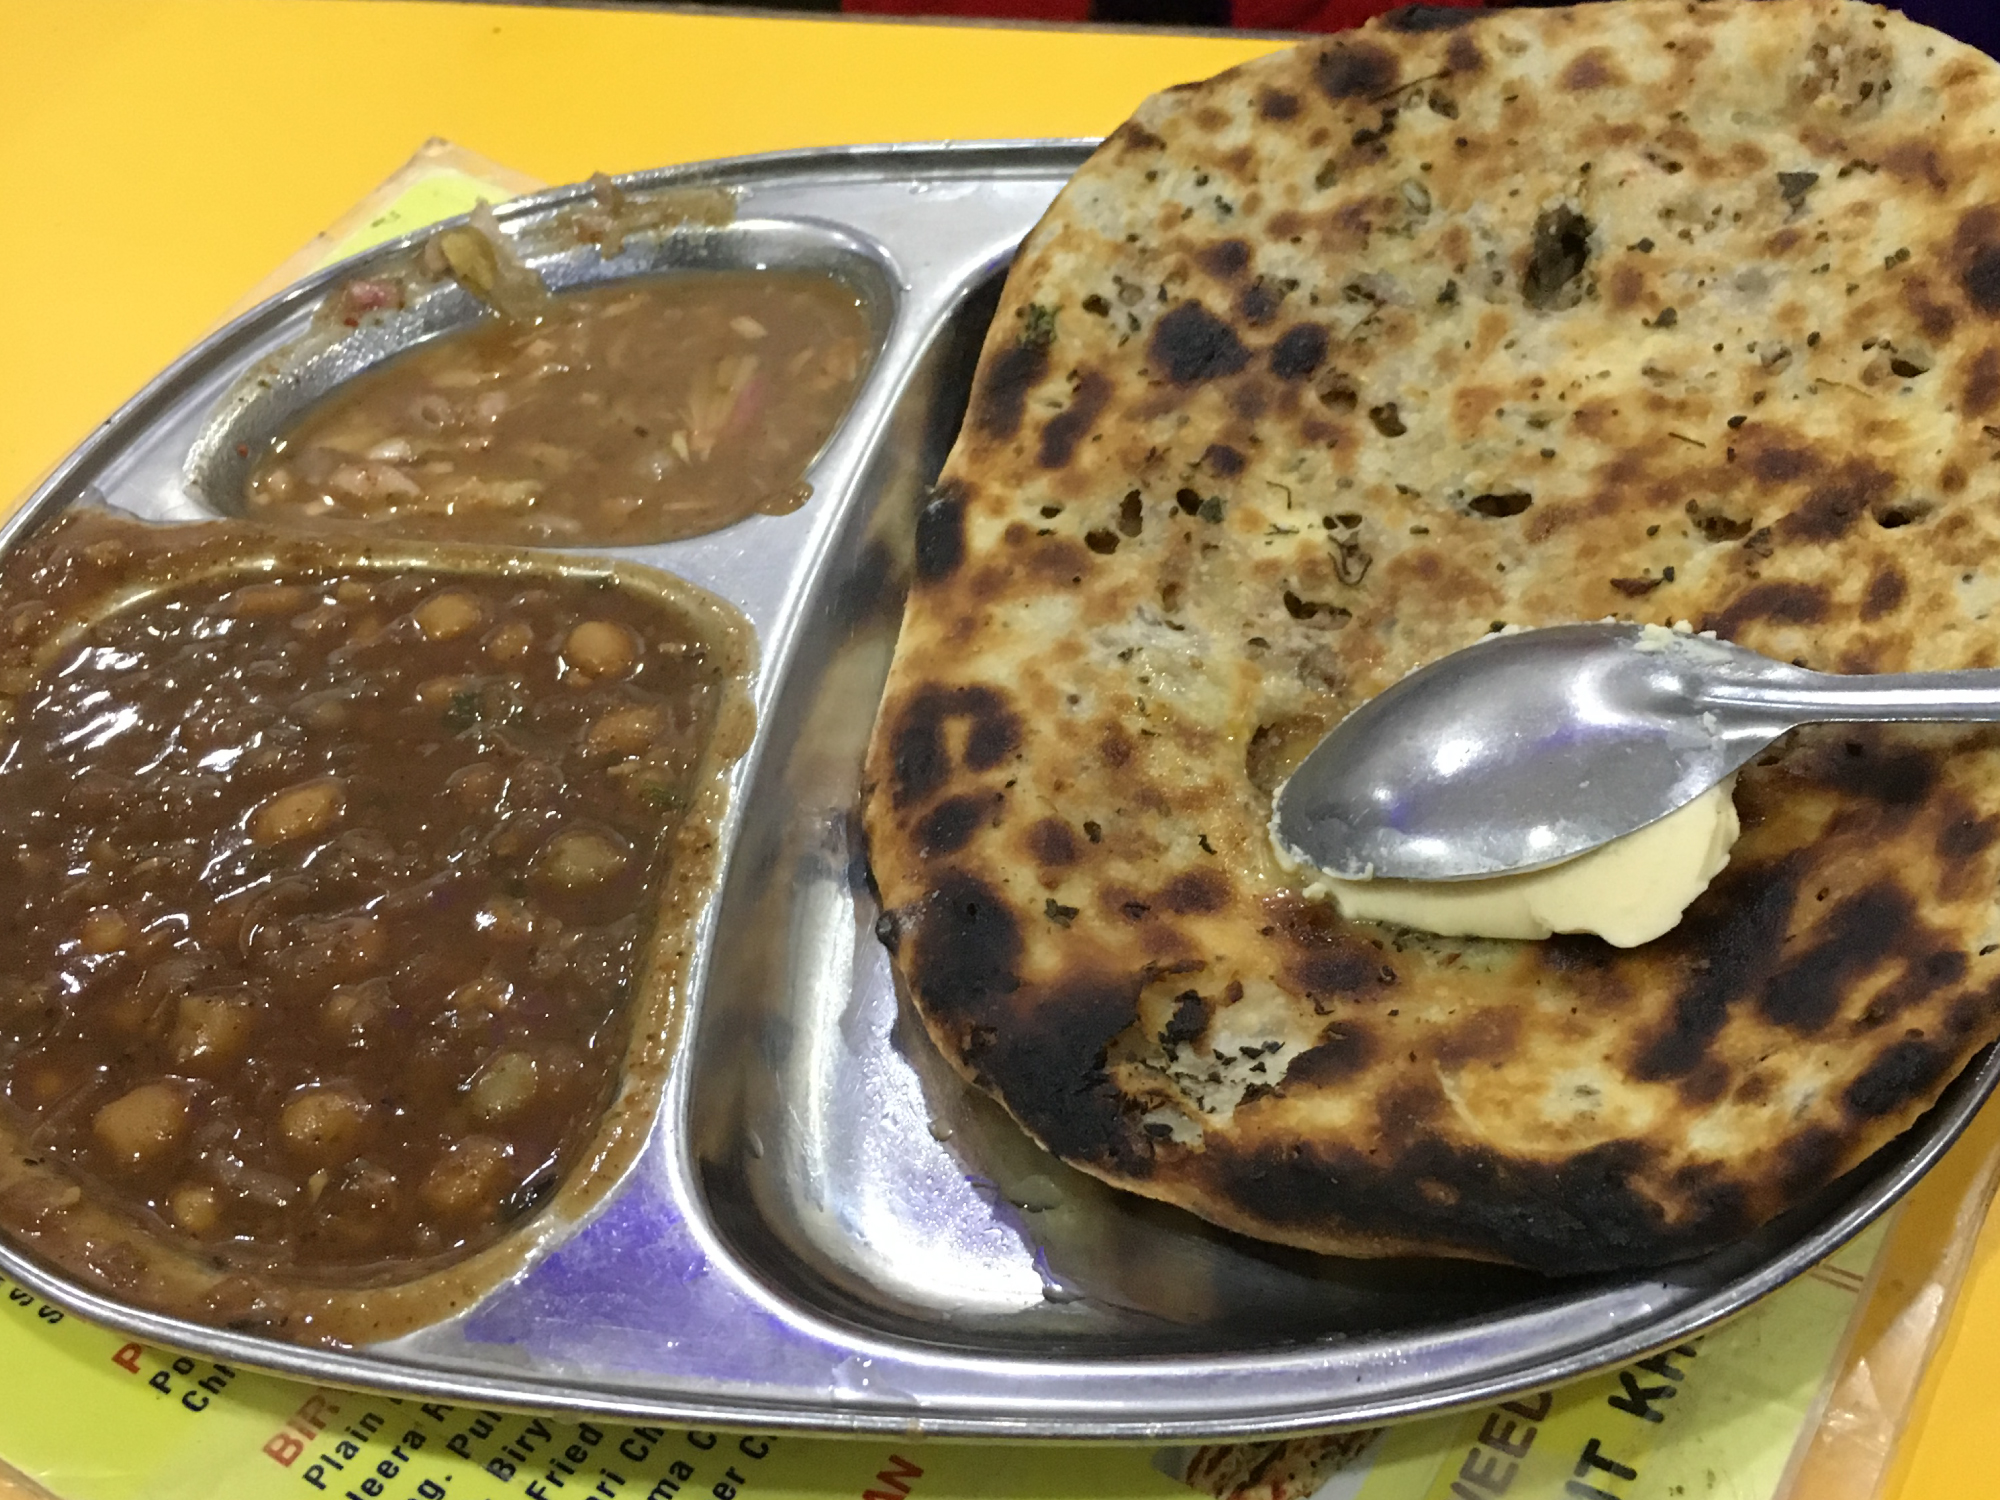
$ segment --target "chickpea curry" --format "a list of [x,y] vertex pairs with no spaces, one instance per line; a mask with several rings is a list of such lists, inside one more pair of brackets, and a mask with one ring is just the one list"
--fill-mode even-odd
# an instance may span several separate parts
[[[683,816],[713,768],[706,756],[738,665],[671,609],[609,578],[376,564],[209,571],[96,617],[5,683],[15,703],[0,749],[0,1067],[0,1123],[99,1201],[219,1265],[354,1282],[464,1257],[540,1206],[578,1161],[621,1081],[636,982],[648,960]],[[0,640],[47,623],[37,578],[11,578]],[[27,1233],[30,1216],[0,1193],[0,1222]],[[87,546],[58,555],[71,574],[93,565]]]
[[795,510],[809,495],[801,477],[850,403],[871,347],[867,318],[856,292],[831,276],[808,272],[679,272],[546,299],[532,316],[490,316],[470,329],[431,342],[343,385],[262,456],[247,485],[247,514],[254,519],[367,522],[403,536],[554,545],[650,544],[709,532],[756,513]]

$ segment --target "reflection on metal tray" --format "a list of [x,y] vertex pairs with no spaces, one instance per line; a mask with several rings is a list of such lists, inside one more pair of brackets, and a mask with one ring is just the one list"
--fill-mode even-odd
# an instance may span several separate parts
[[[739,196],[737,222],[634,243],[610,263],[548,231],[587,189],[562,189],[503,208],[498,218],[527,259],[563,285],[694,264],[819,266],[849,277],[871,307],[882,346],[854,406],[807,476],[815,498],[792,515],[755,517],[705,537],[608,554],[669,570],[738,604],[761,634],[757,742],[738,770],[721,887],[707,914],[681,1043],[646,1152],[600,1213],[526,1272],[462,1313],[394,1342],[344,1352],[303,1348],[136,1311],[76,1285],[0,1243],[0,1271],[134,1336],[303,1377],[483,1404],[520,1404],[707,1424],[1029,1437],[1157,1438],[1265,1434],[1380,1421],[1557,1382],[1684,1338],[1800,1273],[1890,1204],[1946,1147],[2000,1078],[2000,1057],[1984,1053],[1916,1127],[1815,1200],[1731,1250],[1656,1273],[1564,1282],[1468,1263],[1324,1259],[1230,1236],[1169,1208],[1111,1192],[1047,1157],[954,1076],[898,1004],[874,921],[853,814],[861,757],[900,617],[915,506],[952,440],[1007,259],[1088,147],[1032,143],[805,152],[642,174],[621,183],[635,199],[692,183],[729,184]],[[301,355],[295,349],[322,298],[344,278],[408,252],[389,246],[295,287],[226,328],[162,375],[56,472],[0,541],[90,496],[159,520],[211,516],[242,483],[240,456],[344,376],[471,315],[470,299],[448,287],[401,317]]]

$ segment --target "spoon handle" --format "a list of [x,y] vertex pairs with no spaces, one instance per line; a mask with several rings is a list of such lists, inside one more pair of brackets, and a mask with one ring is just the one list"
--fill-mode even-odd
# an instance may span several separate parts
[[1715,682],[1706,687],[1700,696],[1706,704],[1804,723],[1932,721],[1976,722],[2000,721],[2000,669],[1979,669],[1920,673],[1843,675],[1824,673],[1791,672],[1782,680]]

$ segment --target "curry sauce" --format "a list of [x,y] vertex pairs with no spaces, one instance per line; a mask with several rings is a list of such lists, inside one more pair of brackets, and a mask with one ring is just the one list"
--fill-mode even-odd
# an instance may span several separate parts
[[535,544],[611,545],[659,542],[710,532],[753,513],[795,510],[807,497],[802,476],[852,399],[871,348],[866,313],[855,290],[830,276],[805,271],[679,272],[545,299],[532,316],[492,316],[350,380],[271,444],[249,479],[245,506],[251,518],[364,523],[402,536]]
[[[638,989],[689,810],[712,800],[710,749],[742,665],[702,627],[609,578],[337,562],[295,548],[289,561],[168,583],[58,636],[35,670],[6,669],[15,707],[0,744],[0,900],[14,916],[0,931],[0,1125],[99,1205],[221,1267],[352,1284],[403,1276],[471,1255],[545,1203],[587,1152],[622,1078]],[[46,632],[76,574],[128,566],[115,540],[49,550],[38,573],[10,578],[7,638]],[[0,1224],[22,1232],[46,1228],[47,1194],[0,1194]]]

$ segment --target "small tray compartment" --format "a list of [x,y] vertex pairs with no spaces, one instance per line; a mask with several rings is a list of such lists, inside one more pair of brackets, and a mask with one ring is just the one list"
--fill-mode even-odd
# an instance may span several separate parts
[[[273,439],[287,433],[347,383],[427,343],[465,331],[489,315],[478,299],[454,281],[426,276],[416,270],[422,256],[415,250],[388,264],[368,267],[373,275],[396,277],[412,294],[399,309],[363,315],[354,327],[319,319],[296,341],[256,364],[228,396],[187,457],[186,484],[189,493],[217,514],[244,514],[247,482]],[[564,232],[566,219],[554,214],[509,235],[510,246],[555,295],[703,272],[785,272],[821,275],[853,292],[859,300],[868,338],[855,393],[879,355],[900,303],[897,281],[879,248],[834,225],[796,220],[740,219],[722,226],[686,225],[632,233],[613,256]],[[469,523],[464,539],[482,540]],[[632,206],[643,210],[647,198],[639,194]]]
[[[586,1216],[643,1149],[677,1036],[694,926],[712,887],[730,766],[751,741],[752,641],[736,611],[654,569],[547,554],[296,532],[232,523],[151,525],[80,507],[9,555],[3,580],[19,613],[0,655],[8,710],[28,714],[14,768],[45,794],[9,815],[23,849],[41,849],[42,879],[24,874],[10,960],[47,967],[74,997],[8,1061],[9,1092],[42,1074],[63,1080],[32,1133],[0,1115],[0,1222],[69,1276],[134,1305],[307,1343],[398,1335],[482,1295]],[[679,714],[687,739],[646,774],[663,805],[578,741],[577,718],[627,713],[646,704],[655,744]],[[447,790],[463,774],[542,777],[525,806],[457,804]],[[107,1114],[150,1094],[147,1119],[180,1113],[180,1126],[134,1125],[118,1162],[103,1139]],[[581,936],[601,968],[541,969],[534,945]],[[527,1066],[489,1110],[466,1096],[507,1051]],[[73,940],[82,902],[118,934],[81,960]],[[585,627],[618,650],[594,679],[573,664]],[[84,883],[48,853],[78,849],[77,817],[110,836],[91,839]],[[374,1180],[344,1213],[321,1217],[356,1167]],[[597,860],[577,875],[547,867],[565,840]],[[183,1194],[209,1194],[209,1227],[189,1223]],[[520,1118],[541,1083],[554,1083],[556,1109]],[[75,720],[119,730],[78,749]]]

